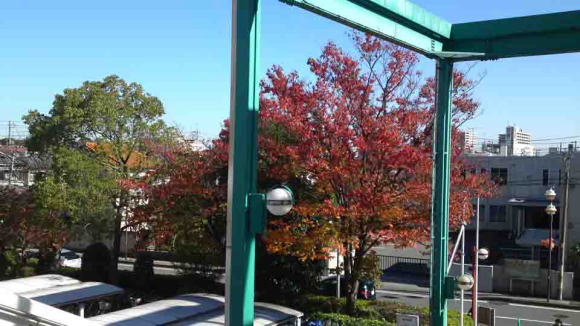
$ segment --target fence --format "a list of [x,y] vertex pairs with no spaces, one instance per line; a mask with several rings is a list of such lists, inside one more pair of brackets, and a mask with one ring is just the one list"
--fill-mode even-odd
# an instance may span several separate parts
[[408,273],[418,275],[429,275],[430,267],[430,259],[413,258],[393,256],[378,255],[379,261],[379,265],[381,270],[391,272],[395,272]]

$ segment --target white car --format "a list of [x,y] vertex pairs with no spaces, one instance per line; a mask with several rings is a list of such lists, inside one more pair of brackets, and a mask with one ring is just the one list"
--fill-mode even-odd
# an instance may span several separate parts
[[82,261],[81,256],[80,256],[75,252],[74,252],[64,248],[59,251],[58,255],[58,259],[57,263],[59,267],[80,268],[81,268]]

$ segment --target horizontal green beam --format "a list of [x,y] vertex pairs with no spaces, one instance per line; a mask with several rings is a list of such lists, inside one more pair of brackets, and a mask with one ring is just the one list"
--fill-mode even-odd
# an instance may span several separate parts
[[421,33],[439,39],[446,39],[450,38],[452,24],[449,22],[431,13],[410,1],[404,0],[349,0],[363,7],[380,14]]
[[[363,7],[358,2],[362,0],[279,0],[285,3],[297,6],[320,15],[349,26],[361,31],[370,33],[382,38],[423,54],[432,58],[434,52],[439,52],[443,50],[442,36],[431,31],[429,35],[424,34],[425,29],[435,28],[435,23],[422,27],[424,30],[412,29],[417,27],[418,22],[429,20],[428,18],[420,18],[421,15],[417,13],[413,15],[412,11],[407,11],[407,18],[401,17],[397,22],[390,17],[393,15],[388,15],[383,11],[369,9],[370,7]],[[418,21],[417,22],[409,23],[413,18]],[[442,26],[437,29],[444,30]]]
[[457,52],[483,52],[486,56],[474,58],[479,60],[526,56],[580,52],[580,11],[571,11],[558,13],[484,21],[458,24],[452,24],[451,40],[444,45],[444,51]]

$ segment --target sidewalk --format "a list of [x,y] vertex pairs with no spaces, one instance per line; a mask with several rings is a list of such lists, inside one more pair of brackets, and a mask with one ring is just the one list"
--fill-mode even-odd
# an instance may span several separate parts
[[[568,309],[576,310],[580,311],[580,301],[575,301],[551,299],[549,303],[546,300],[546,298],[534,297],[526,297],[508,294],[498,293],[491,293],[479,292],[479,300],[506,302],[525,305],[530,305]],[[429,280],[425,278],[412,278],[407,275],[393,276],[392,275],[387,278],[383,278],[380,289],[407,293],[412,294],[429,295]],[[471,292],[467,291],[465,295],[466,298],[471,298]]]

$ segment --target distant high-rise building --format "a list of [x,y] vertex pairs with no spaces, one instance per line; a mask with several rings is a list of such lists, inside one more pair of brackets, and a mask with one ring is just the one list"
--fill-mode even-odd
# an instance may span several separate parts
[[463,131],[461,135],[461,142],[464,150],[469,153],[473,153],[475,150],[477,142],[477,136],[474,130],[473,129],[470,129]]
[[507,126],[505,134],[500,134],[499,137],[500,155],[507,156],[530,156],[535,155],[535,147],[531,143],[531,134],[525,132],[521,129],[514,126]]

